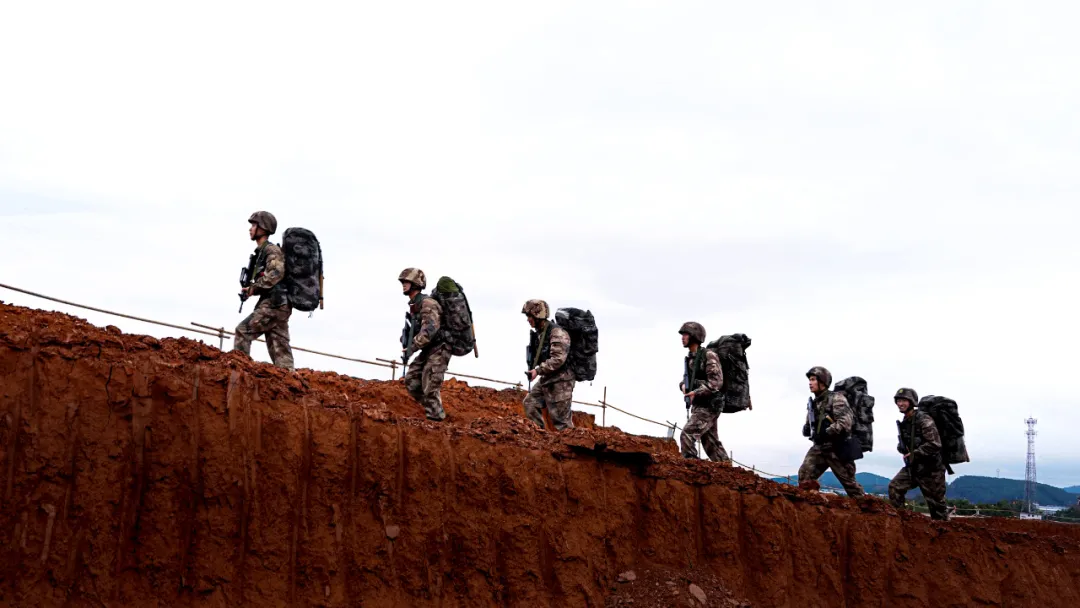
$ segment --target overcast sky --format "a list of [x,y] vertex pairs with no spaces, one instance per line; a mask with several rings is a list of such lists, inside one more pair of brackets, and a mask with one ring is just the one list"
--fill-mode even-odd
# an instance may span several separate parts
[[[0,281],[84,303],[174,322],[235,326],[239,270],[250,252],[246,219],[256,209],[272,211],[282,227],[304,226],[319,235],[326,258],[326,310],[292,317],[293,344],[362,358],[394,357],[406,305],[395,277],[407,265],[463,283],[475,313],[481,358],[454,358],[450,369],[515,381],[522,377],[528,328],[519,308],[530,297],[593,310],[600,328],[599,376],[576,389],[575,398],[595,402],[607,385],[610,403],[658,420],[682,420],[680,323],[697,319],[712,336],[748,333],[754,411],[720,418],[720,436],[736,459],[770,472],[794,475],[810,443],[800,435],[807,396],[805,370],[823,364],[839,379],[860,374],[877,398],[876,449],[858,468],[891,477],[899,467],[891,396],[900,385],[958,400],[973,462],[955,467],[958,473],[1024,478],[1026,416],[1038,417],[1038,480],[1061,486],[1080,483],[1077,322],[1080,60],[1074,3],[957,2],[937,3],[562,2],[355,3],[271,9],[265,3],[153,5],[5,3],[0,13],[0,237],[8,253]],[[130,331],[161,336],[179,332],[69,309],[0,289],[4,301],[64,311]],[[381,379],[385,370],[297,353],[297,365]],[[662,434],[664,430],[611,412],[607,421],[633,433]]]

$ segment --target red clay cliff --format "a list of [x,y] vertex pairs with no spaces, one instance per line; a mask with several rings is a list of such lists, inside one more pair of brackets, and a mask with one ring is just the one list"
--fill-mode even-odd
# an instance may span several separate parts
[[591,416],[575,414],[576,429],[563,433],[542,432],[521,416],[521,392],[471,387],[451,379],[442,390],[449,420],[429,423],[399,382],[366,381],[326,372],[286,372],[185,338],[160,340],[99,328],[70,316],[0,304],[0,606],[602,606],[701,605],[730,606],[1080,606],[1080,526],[984,518],[938,523],[919,515],[899,514],[882,500],[820,496],[713,463],[683,461],[672,442],[593,426]]

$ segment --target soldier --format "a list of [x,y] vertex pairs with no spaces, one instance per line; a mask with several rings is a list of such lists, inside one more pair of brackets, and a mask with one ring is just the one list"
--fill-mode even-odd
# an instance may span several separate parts
[[686,322],[679,328],[683,344],[688,350],[684,363],[686,374],[685,381],[679,386],[692,411],[680,437],[683,458],[697,458],[695,443],[700,439],[710,461],[729,462],[729,457],[718,437],[717,422],[723,405],[720,391],[724,383],[723,373],[719,358],[715,352],[702,348],[706,335],[706,330],[700,323]]
[[842,394],[831,391],[832,377],[828,369],[818,366],[810,369],[807,373],[809,388],[814,397],[808,407],[807,420],[802,433],[813,441],[813,445],[807,453],[798,473],[799,486],[804,489],[816,490],[820,487],[817,480],[827,469],[831,469],[850,497],[860,497],[866,493],[855,477],[856,466],[854,461],[842,459],[837,453],[851,433],[854,421],[854,414],[846,399]]
[[243,290],[247,296],[258,295],[259,299],[253,312],[235,328],[233,350],[238,350],[250,356],[251,342],[265,334],[267,349],[274,365],[290,370],[294,369],[288,324],[292,309],[287,297],[283,280],[285,276],[285,257],[279,246],[269,242],[269,236],[276,232],[277,224],[276,218],[269,212],[259,211],[252,214],[249,219],[249,237],[257,243],[252,284]]
[[931,416],[917,409],[918,395],[912,388],[900,388],[893,399],[904,418],[899,424],[900,440],[897,450],[903,455],[905,466],[894,476],[889,485],[889,498],[897,509],[904,509],[906,492],[916,487],[920,489],[926,501],[932,519],[948,521],[949,517],[946,508],[946,470],[941,457],[941,442],[938,430]]
[[[441,422],[447,417],[442,404],[440,389],[452,354],[451,347],[439,335],[442,308],[436,299],[421,294],[426,285],[424,272],[415,268],[407,268],[401,272],[398,279],[401,283],[403,294],[409,297],[410,321],[415,330],[411,345],[412,351],[420,351],[409,367],[404,379],[406,387],[412,397],[423,406],[427,419]],[[403,352],[410,349],[405,345]]]
[[531,357],[527,374],[530,380],[539,380],[530,389],[524,401],[525,416],[544,429],[542,410],[546,407],[556,431],[573,428],[571,408],[575,377],[567,364],[570,345],[570,337],[568,332],[550,320],[550,308],[546,302],[534,299],[526,302],[522,309],[531,328],[529,353]]

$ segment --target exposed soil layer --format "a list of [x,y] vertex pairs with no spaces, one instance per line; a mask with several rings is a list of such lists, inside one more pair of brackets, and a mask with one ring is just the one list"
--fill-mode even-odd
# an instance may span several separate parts
[[691,608],[716,607],[723,608],[743,608],[752,605],[748,602],[737,599],[724,587],[718,576],[708,571],[689,572],[685,570],[674,572],[658,570],[646,570],[642,572],[628,571],[620,574],[618,582],[610,589],[611,593],[606,597],[606,608],[635,608],[660,606],[676,608],[682,607]]
[[707,605],[802,606],[1080,606],[1080,526],[990,519],[935,523],[922,516],[896,512],[882,500],[828,497],[773,483],[743,470],[679,458],[673,442],[594,427],[590,416],[577,415],[578,428],[564,433],[542,432],[521,417],[521,392],[476,388],[450,380],[443,393],[449,420],[429,423],[398,382],[374,382],[306,369],[294,375],[188,339],[162,340],[99,328],[69,316],[0,304],[0,606],[569,606],[684,605],[633,592],[648,586],[617,582],[623,572],[657,573],[653,586],[673,581],[685,601],[692,581],[708,595]]

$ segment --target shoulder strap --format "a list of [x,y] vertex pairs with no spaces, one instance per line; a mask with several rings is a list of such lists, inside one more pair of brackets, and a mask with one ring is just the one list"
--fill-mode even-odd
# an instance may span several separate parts
[[469,314],[470,320],[472,319],[472,313],[468,298],[463,288],[455,280],[455,285],[456,285],[464,300],[468,314]]
[[690,380],[691,386],[686,389],[689,390],[694,390],[693,384],[699,379],[698,376],[699,370],[703,372],[703,363],[707,348],[700,346],[694,356],[690,371]]
[[259,269],[265,262],[267,247],[270,243],[269,239],[261,245],[254,251],[255,258],[253,270],[257,275]]
[[425,300],[429,297],[421,292],[417,296],[414,301],[409,301],[410,314],[415,315],[419,314],[422,305]]
[[920,435],[919,430],[920,423],[919,416],[924,413],[916,410],[916,414],[912,417],[911,422],[910,434],[911,436],[908,445],[909,452],[912,448],[913,449],[916,437]]

